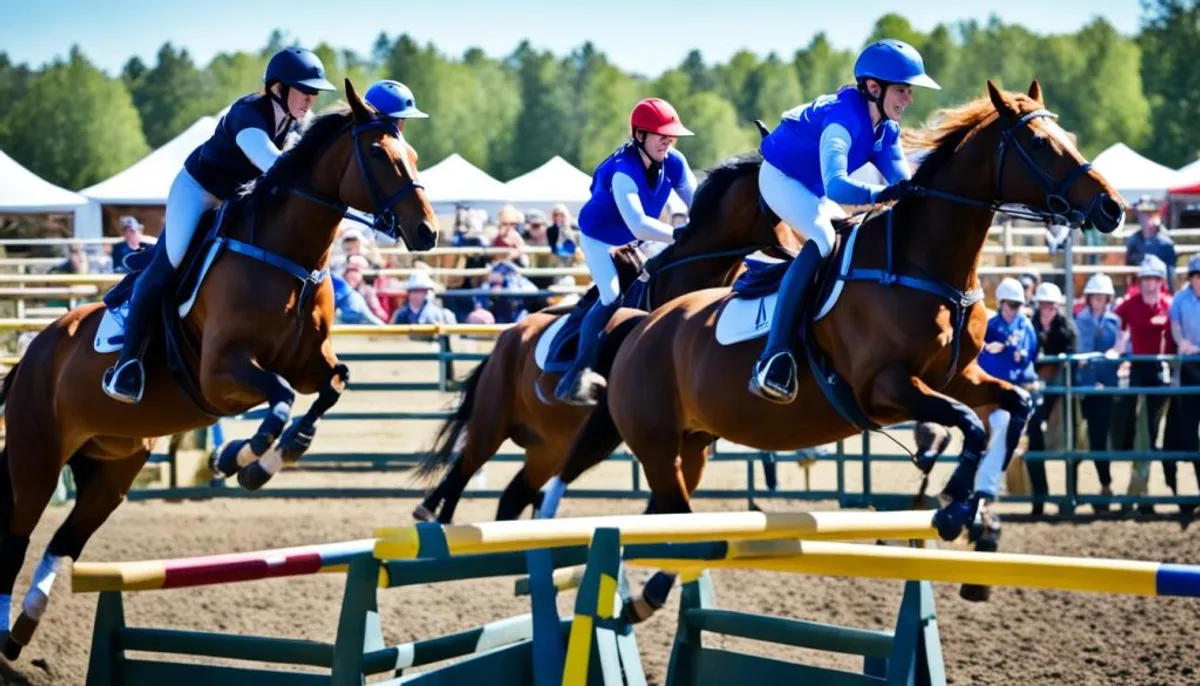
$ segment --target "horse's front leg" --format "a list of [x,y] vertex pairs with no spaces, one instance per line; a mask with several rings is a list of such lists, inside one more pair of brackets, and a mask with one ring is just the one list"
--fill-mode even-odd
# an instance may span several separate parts
[[[873,414],[883,417],[901,415],[918,421],[958,427],[964,435],[963,451],[959,459],[959,465],[943,492],[951,500],[948,505],[937,512],[934,521],[940,536],[946,540],[956,539],[974,514],[974,505],[971,498],[972,484],[986,440],[986,433],[980,419],[970,407],[952,397],[935,391],[911,373],[905,364],[897,363],[879,372],[875,378],[871,391],[869,405]],[[932,467],[932,461],[918,460],[918,465],[925,471]]]
[[266,370],[248,351],[228,351],[228,353],[206,355],[201,365],[201,384],[204,396],[219,407],[231,399],[265,397],[268,405],[267,413],[252,437],[228,442],[214,452],[210,465],[214,472],[229,476],[237,474],[239,483],[245,490],[256,490],[266,483],[282,466],[281,456],[275,451],[269,450],[281,433],[290,416],[296,394],[288,382],[279,374]]
[[948,525],[961,521],[964,526],[974,518],[974,505],[979,501],[992,502],[996,499],[1001,477],[1009,464],[1032,412],[1033,404],[1031,397],[1025,390],[989,375],[976,362],[972,362],[947,385],[947,394],[976,409],[981,417],[987,415],[990,431],[987,449],[974,475],[974,490],[969,515],[963,512],[949,520]]
[[332,348],[332,342],[327,339],[322,345],[321,356],[313,361],[306,374],[320,389],[318,396],[305,414],[293,420],[281,437],[279,443],[272,451],[278,451],[282,463],[292,463],[298,460],[311,446],[319,419],[337,403],[345,389],[349,379],[349,368],[343,363],[339,362]]

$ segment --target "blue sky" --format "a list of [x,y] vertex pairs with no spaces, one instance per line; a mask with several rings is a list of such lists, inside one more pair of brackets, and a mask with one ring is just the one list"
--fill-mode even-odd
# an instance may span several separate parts
[[708,61],[723,61],[743,47],[763,55],[773,50],[787,56],[822,30],[836,46],[858,48],[879,15],[897,10],[923,31],[941,22],[973,18],[984,21],[991,12],[1044,34],[1072,31],[1101,14],[1127,35],[1138,30],[1138,0],[1095,0],[1077,3],[1022,0],[952,2],[924,0],[828,2],[769,0],[603,0],[595,3],[585,0],[335,0],[330,2],[241,0],[0,0],[0,48],[15,61],[39,65],[65,53],[74,42],[100,67],[113,74],[133,54],[150,63],[164,40],[186,47],[201,65],[218,52],[259,49],[276,26],[309,47],[321,41],[367,53],[381,30],[392,36],[407,32],[422,42],[431,41],[447,54],[458,55],[473,45],[492,55],[505,55],[523,38],[561,54],[590,39],[621,68],[654,75],[678,63],[691,48],[700,48]]

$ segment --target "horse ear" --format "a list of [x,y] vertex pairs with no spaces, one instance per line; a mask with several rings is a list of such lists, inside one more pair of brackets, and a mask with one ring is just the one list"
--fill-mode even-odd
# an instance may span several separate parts
[[1028,92],[1029,97],[1040,104],[1044,104],[1041,87],[1039,80],[1035,78],[1032,82]]
[[1016,113],[1016,109],[1010,99],[1004,92],[999,89],[993,81],[989,79],[987,83],[990,98],[997,111],[1002,117],[1007,116],[1011,117]]
[[346,77],[345,82],[345,86],[347,101],[350,106],[355,119],[360,122],[365,121],[371,118],[370,112],[357,93],[350,79]]

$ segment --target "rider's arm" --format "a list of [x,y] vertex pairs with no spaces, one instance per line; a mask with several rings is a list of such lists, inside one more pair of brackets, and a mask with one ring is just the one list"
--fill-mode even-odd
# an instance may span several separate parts
[[911,178],[911,170],[904,154],[899,135],[899,131],[889,129],[888,135],[891,141],[880,153],[874,156],[873,163],[890,185],[900,181]]
[[237,133],[235,140],[239,147],[249,160],[263,172],[268,171],[282,153],[272,141],[265,130],[255,127],[248,127]]
[[844,126],[838,123],[829,123],[823,130],[819,145],[819,154],[822,178],[826,196],[837,203],[847,205],[864,205],[873,204],[875,197],[884,187],[858,181],[849,177],[848,166],[848,156],[852,141],[851,135]]
[[611,183],[615,203],[627,227],[639,239],[673,244],[673,228],[664,222],[646,215],[640,198],[636,182],[623,172],[618,172],[613,175]]

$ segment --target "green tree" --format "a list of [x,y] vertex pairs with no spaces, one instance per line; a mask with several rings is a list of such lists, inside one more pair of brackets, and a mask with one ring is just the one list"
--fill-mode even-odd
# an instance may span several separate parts
[[8,136],[7,131],[11,121],[11,112],[14,103],[22,97],[35,74],[24,65],[14,65],[5,52],[0,51],[0,148],[7,147]]
[[795,69],[782,61],[773,53],[754,70],[746,84],[748,98],[752,104],[749,116],[743,115],[741,123],[746,124],[757,118],[772,126],[778,121],[782,113],[804,103],[803,94]]
[[759,57],[747,50],[741,50],[734,54],[727,64],[714,66],[712,71],[717,85],[716,92],[734,105],[741,120],[746,121],[758,116],[756,97],[757,93],[752,89],[751,82],[760,66]]
[[522,107],[521,115],[516,124],[516,133],[507,171],[511,175],[519,174],[537,167],[556,154],[578,165],[578,138],[572,136],[569,126],[574,108],[574,88],[568,71],[548,52],[537,52],[524,40],[509,59],[515,67],[521,95]]
[[864,47],[869,44],[879,40],[888,38],[900,40],[910,44],[920,52],[926,39],[925,35],[915,29],[907,19],[897,13],[888,13],[879,18],[874,25],[872,30],[864,43]]
[[77,47],[73,45],[67,60],[54,63],[31,80],[23,96],[13,104],[6,152],[33,172],[54,183],[72,189],[79,189],[100,181],[123,169],[144,155],[148,150],[137,111],[127,90],[119,79],[110,79],[87,60]]
[[1192,0],[1146,0],[1143,4],[1142,28],[1137,40],[1142,54],[1141,74],[1144,90],[1149,94],[1153,135],[1146,137],[1141,151],[1159,162],[1174,168],[1195,160],[1200,151],[1200,131],[1196,126],[1200,108],[1200,71],[1195,66],[1195,46],[1200,44],[1200,4]]
[[234,53],[221,53],[215,56],[206,68],[206,80],[209,86],[203,105],[203,114],[214,115],[228,106],[236,99],[247,94],[261,91],[263,87],[263,78],[268,58],[258,54],[238,51]]
[[177,50],[169,43],[165,43],[159,50],[156,65],[136,80],[132,89],[133,101],[140,115],[146,140],[152,147],[160,146],[195,122],[199,117],[209,114],[207,105],[209,100],[207,82],[204,73],[196,67],[185,49]]
[[602,161],[630,136],[628,118],[633,106],[640,98],[644,87],[632,78],[613,66],[606,64],[593,74],[580,98],[581,108],[586,115],[580,134],[579,168],[590,173]]
[[857,54],[850,51],[843,51],[833,48],[824,33],[817,33],[805,48],[798,51],[792,59],[802,91],[811,97],[835,92],[839,87],[853,82],[853,64]]
[[713,92],[699,92],[681,101],[679,107],[681,119],[696,135],[679,139],[679,149],[688,159],[691,166],[696,169],[713,165],[728,156],[756,149],[759,135],[748,128],[739,125],[738,114],[732,103]]

